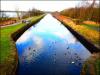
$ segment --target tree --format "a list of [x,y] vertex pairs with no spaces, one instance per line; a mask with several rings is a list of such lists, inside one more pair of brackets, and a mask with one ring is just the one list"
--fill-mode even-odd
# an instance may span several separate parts
[[7,16],[5,12],[0,12],[0,21],[7,20],[8,18],[8,14]]
[[79,3],[78,4],[75,8],[72,8],[66,9],[60,12],[62,15],[68,16],[74,18],[85,20],[90,20],[98,22],[100,22],[100,16],[99,18],[100,14],[99,16],[100,10],[99,12],[100,8],[99,4],[96,3],[96,0],[92,0],[92,3],[88,2],[91,0],[84,0]]
[[14,9],[16,10],[16,13],[19,20],[22,19],[20,17],[19,8]]

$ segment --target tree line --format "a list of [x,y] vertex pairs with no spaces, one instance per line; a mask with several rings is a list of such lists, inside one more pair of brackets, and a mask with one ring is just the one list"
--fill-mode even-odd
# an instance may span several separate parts
[[[15,17],[11,17],[7,14],[5,13],[7,12],[0,12],[0,23],[2,21],[9,20],[13,18],[16,18],[20,20],[20,19],[29,18],[27,17],[37,16],[43,14],[44,14],[44,12],[36,9],[34,7],[33,9],[25,12],[19,12],[19,9],[16,9],[15,14],[16,12],[16,17],[14,16]],[[9,11],[9,13],[10,13],[10,12]],[[11,13],[12,13],[12,12],[11,11]]]
[[41,15],[45,13],[44,12],[34,8],[33,9],[28,11],[27,13],[23,14],[22,13],[22,18],[30,17],[35,16]]
[[91,20],[96,22],[100,22],[100,10],[99,12],[100,8],[100,5],[96,3],[96,0],[92,0],[94,1],[91,3],[89,1],[85,0],[85,1],[80,2],[80,4],[79,4],[74,8],[66,9],[60,12],[62,15],[68,16],[72,18],[84,20]]

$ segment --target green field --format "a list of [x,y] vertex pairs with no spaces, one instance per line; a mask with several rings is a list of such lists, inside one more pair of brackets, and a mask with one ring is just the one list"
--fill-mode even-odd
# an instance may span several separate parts
[[1,58],[1,63],[5,61],[4,60],[12,53],[11,47],[12,49],[12,47],[11,43],[12,45],[11,40],[12,42],[11,35],[12,33],[25,25],[26,24],[21,24],[23,23],[16,25],[17,26],[13,26],[2,28],[1,29],[1,36],[0,40],[1,44],[1,48],[0,53],[1,53],[0,60]]
[[99,26],[90,24],[82,24],[83,26],[89,29],[97,31],[100,31],[100,30]]

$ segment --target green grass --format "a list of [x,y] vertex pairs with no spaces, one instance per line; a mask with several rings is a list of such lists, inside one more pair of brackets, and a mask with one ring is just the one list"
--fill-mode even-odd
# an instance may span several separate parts
[[0,44],[1,48],[0,53],[1,53],[0,57],[1,63],[4,62],[5,59],[12,53],[11,46],[12,46],[11,43],[11,34],[15,31],[24,26],[26,24],[21,24],[23,23],[16,25],[17,26],[13,26],[2,28],[1,29],[1,36],[0,40],[1,46]]
[[100,31],[99,26],[95,25],[85,24],[83,24],[81,25],[89,29],[97,31]]
[[90,58],[87,59],[87,61],[85,61],[82,68],[81,75],[100,75],[100,53],[93,53]]
[[[0,49],[1,47],[0,52],[0,61],[1,63],[11,54],[12,50],[11,51],[12,44],[11,46],[12,40],[11,42],[12,38],[11,40],[11,34],[13,33],[25,25],[25,23],[21,23],[15,26],[12,26],[1,28],[1,32],[0,45],[1,43],[0,47],[1,45]],[[36,20],[40,18],[41,16],[36,17],[36,16],[32,18],[31,21],[31,22]]]
[[97,59],[95,63],[96,71],[96,75],[100,75],[100,59],[98,61]]

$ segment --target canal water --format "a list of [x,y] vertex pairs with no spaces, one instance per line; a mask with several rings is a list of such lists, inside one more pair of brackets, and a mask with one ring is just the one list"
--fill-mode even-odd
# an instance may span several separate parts
[[40,22],[34,25],[24,32],[20,38],[16,41],[16,45],[18,53],[19,60],[18,71],[18,75],[80,75],[81,70],[82,68],[82,64],[90,57],[91,53],[76,39],[68,29],[57,20],[53,17],[52,16],[51,14],[47,14]]

